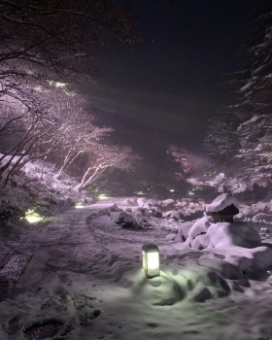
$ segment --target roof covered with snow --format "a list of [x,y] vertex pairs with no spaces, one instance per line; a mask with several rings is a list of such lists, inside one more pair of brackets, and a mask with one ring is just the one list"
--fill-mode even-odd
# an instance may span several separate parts
[[214,201],[210,204],[206,206],[206,211],[209,212],[216,212],[220,211],[224,209],[232,204],[238,209],[239,209],[239,201],[229,193],[223,193],[214,199]]

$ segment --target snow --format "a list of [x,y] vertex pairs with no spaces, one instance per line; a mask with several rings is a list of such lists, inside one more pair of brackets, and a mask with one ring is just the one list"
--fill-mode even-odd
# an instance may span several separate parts
[[261,117],[260,115],[255,115],[248,120],[241,124],[239,128],[241,128],[243,126],[253,123],[257,122]]
[[228,206],[232,204],[238,209],[239,209],[239,202],[235,197],[230,194],[226,193],[222,193],[224,194],[219,195],[212,203],[206,206],[206,211],[209,212],[216,212],[220,211],[224,209]]
[[[272,230],[272,202],[260,202],[251,205],[241,204],[231,195],[223,194],[207,205],[203,199],[193,200],[184,199],[159,201],[133,197],[111,198],[93,203],[90,197],[68,196],[67,191],[68,185],[62,189],[55,179],[53,184],[45,177],[36,186],[30,183],[31,190],[43,191],[42,208],[47,209],[47,196],[54,185],[59,191],[60,199],[70,201],[69,205],[55,204],[54,219],[19,227],[12,223],[6,228],[0,228],[0,340],[23,340],[25,332],[34,332],[41,324],[48,325],[57,332],[51,339],[77,340],[92,339],[148,339],[198,340],[229,339],[245,340],[268,339],[272,333],[271,319],[272,287],[272,240],[270,234]],[[146,277],[141,264],[142,244],[155,243],[160,249],[161,276],[150,279]],[[234,204],[240,211],[233,223],[213,223],[211,218],[203,211],[220,211],[230,204]],[[116,217],[122,215],[126,221],[137,221],[137,227],[125,228],[115,223]],[[11,192],[19,197],[20,191],[16,186]],[[45,193],[41,188],[41,182],[49,188]],[[76,202],[83,202],[81,209],[76,209]],[[55,194],[51,199],[58,201]]]
[[[226,179],[226,175],[224,173],[220,173],[218,174],[212,178],[208,179],[208,180],[202,176],[202,177],[199,178],[195,177],[190,177],[186,179],[186,182],[190,183],[193,186],[199,186],[203,185],[213,187],[220,188],[220,184]],[[220,191],[222,190],[217,190]]]
[[196,221],[191,227],[188,233],[188,237],[186,241],[186,243],[190,244],[197,236],[202,234],[203,233],[207,233],[209,226],[210,228],[211,222],[211,217],[204,215],[204,216]]
[[22,163],[23,162],[29,157],[27,156],[23,156],[19,155],[13,156],[9,155],[5,155],[1,153],[0,154],[0,158],[4,157],[3,161],[2,161],[4,164],[8,162],[12,159],[11,163],[14,164],[18,162],[19,160]]
[[[23,339],[24,331],[35,325],[54,321],[59,323],[59,333],[67,331],[67,339],[103,339],[155,339],[160,338],[179,339],[182,333],[182,339],[215,339],[219,337],[223,339],[257,339],[264,332],[268,332],[269,316],[265,316],[270,307],[272,288],[267,271],[272,268],[272,251],[268,245],[261,242],[261,238],[254,227],[244,222],[213,224],[206,215],[194,222],[184,222],[180,219],[175,221],[183,235],[194,241],[199,237],[205,236],[208,241],[207,246],[200,250],[189,246],[178,237],[175,241],[167,239],[169,232],[163,229],[158,222],[164,220],[147,215],[154,225],[138,230],[127,230],[115,224],[109,213],[136,209],[133,199],[118,200],[87,205],[79,211],[73,208],[59,215],[61,222],[45,225],[38,225],[22,233],[19,239],[9,239],[4,243],[22,255],[12,256],[0,272],[0,276],[8,272],[17,281],[14,291],[16,297],[0,301],[0,329],[1,339],[9,340],[8,330],[13,329],[18,339]],[[159,245],[161,261],[161,276],[148,280],[141,268],[141,246],[146,243],[153,243]],[[25,259],[28,258],[28,264],[22,275],[18,266],[9,272],[13,258],[16,263],[23,263],[25,269]],[[253,315],[250,306],[253,302],[257,312]]]
[[251,86],[252,88],[253,82],[248,82],[247,84],[240,88],[240,92],[244,92],[250,89]]

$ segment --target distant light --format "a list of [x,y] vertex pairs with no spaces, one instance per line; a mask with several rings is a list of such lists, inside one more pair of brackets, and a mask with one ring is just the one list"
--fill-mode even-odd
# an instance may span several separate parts
[[152,244],[147,244],[142,246],[142,265],[147,277],[151,278],[153,277],[160,276],[160,267],[159,250],[157,246]]
[[59,82],[55,82],[55,87],[59,88],[63,88],[68,84],[60,82]]
[[75,206],[76,209],[80,209],[84,208],[84,206],[82,202],[78,202],[80,203],[76,203]]
[[194,192],[190,191],[188,191],[188,195],[193,196],[194,194]]
[[142,191],[138,191],[137,193],[136,191],[136,195],[142,195],[146,194]]
[[175,191],[175,189],[169,189],[169,192],[174,193]]
[[47,82],[52,86],[55,86],[57,88],[63,88],[68,84],[66,83],[51,81],[51,80]]
[[99,194],[97,198],[100,200],[110,199],[109,198],[106,194],[100,194],[100,196]]
[[21,219],[25,218],[28,222],[32,224],[33,223],[37,223],[43,220],[44,218],[36,212],[33,210],[30,209],[26,211],[25,216],[21,218]]

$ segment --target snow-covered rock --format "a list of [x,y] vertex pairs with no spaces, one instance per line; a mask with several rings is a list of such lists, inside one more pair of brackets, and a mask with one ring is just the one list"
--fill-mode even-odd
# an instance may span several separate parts
[[132,198],[128,198],[123,201],[122,203],[125,205],[137,205],[137,199],[133,197]]
[[148,203],[145,203],[142,207],[147,210],[150,210],[151,208],[151,204],[147,202]]
[[179,202],[181,201],[177,202],[175,205],[177,208],[182,207],[188,206],[187,205],[188,203],[183,201]]
[[188,234],[188,237],[186,241],[187,244],[191,244],[192,241],[199,235],[201,235],[207,233],[208,229],[210,226],[212,222],[211,221],[211,217],[206,215],[204,215],[204,216],[196,221],[192,226]]
[[158,205],[158,201],[157,201],[154,199],[148,199],[148,203],[152,206],[157,206]]
[[163,214],[163,212],[161,208],[157,206],[151,206],[150,211],[152,216],[159,218],[162,218]]
[[162,217],[165,218],[170,218],[172,213],[176,211],[172,210],[170,211],[168,211],[164,212]]
[[261,243],[261,238],[258,232],[252,227],[244,223],[232,223],[224,222],[215,224],[210,222],[209,226],[206,220],[207,233],[203,234],[205,231],[205,219],[197,221],[190,231],[188,238],[186,241],[194,249],[218,248],[223,247],[223,248],[228,247],[236,246],[244,248],[253,248],[259,246]]
[[121,212],[122,210],[117,204],[113,203],[113,204],[108,207],[108,208],[110,211],[111,212]]
[[193,221],[187,221],[185,222],[179,223],[179,227],[178,234],[176,240],[177,241],[179,241],[184,242],[188,237],[188,235],[192,227],[195,222]]
[[161,205],[164,207],[168,207],[174,204],[174,200],[172,199],[168,199],[161,201]]
[[148,214],[147,210],[142,208],[136,207],[133,209],[132,210],[132,215],[136,222],[138,227],[143,227],[144,223],[145,223],[145,219]]
[[[123,228],[138,228],[142,226],[143,225],[138,224],[138,223],[135,218],[131,215],[123,211],[121,212],[111,212],[110,215],[114,223],[118,224],[119,225]],[[140,223],[142,222],[140,221],[139,221]]]
[[267,214],[262,213],[258,213],[252,217],[252,222],[257,223],[263,222],[263,223],[267,222],[271,222],[272,220],[272,216]]
[[137,202],[138,206],[142,207],[147,203],[147,199],[145,197],[141,197],[137,199]]

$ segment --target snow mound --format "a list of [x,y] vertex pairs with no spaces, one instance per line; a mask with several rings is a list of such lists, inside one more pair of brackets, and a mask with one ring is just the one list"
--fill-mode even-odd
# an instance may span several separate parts
[[[141,227],[141,226],[133,216],[123,211],[124,212],[111,212],[110,215],[114,223],[118,224],[119,225],[123,228],[136,228]],[[138,220],[140,219],[137,220],[140,222],[142,222]]]
[[251,226],[247,224],[240,222],[230,223],[226,222],[216,223],[210,223],[209,217],[205,216],[204,217],[195,222],[188,233],[188,237],[185,243],[190,246],[194,249],[202,249],[219,247],[223,247],[238,246],[244,248],[253,248],[261,244],[261,237],[257,231]]
[[169,306],[175,305],[181,301],[190,300],[199,302],[203,302],[210,299],[228,296],[234,291],[244,292],[244,287],[249,286],[248,280],[238,267],[225,261],[217,259],[200,258],[198,261],[187,260],[183,261],[182,267],[174,262],[176,258],[172,258],[171,268],[161,272],[159,277],[155,277],[150,279],[146,278],[144,271],[139,269],[128,272],[118,281],[119,286],[130,291],[139,300],[143,303],[148,305]]
[[157,277],[151,279],[147,279],[145,275],[143,269],[139,272],[128,280],[133,281],[133,286],[132,291],[135,296],[139,297],[151,305],[166,306],[170,306],[175,304],[185,298],[186,294],[183,288],[169,275],[161,271],[161,275]]
[[210,247],[223,247],[236,245],[237,246],[247,248],[252,248],[260,244],[261,244],[261,238],[258,232],[254,228],[249,225],[242,223],[235,223],[221,222],[223,223],[211,224],[211,225],[207,233],[207,237],[209,237],[210,243]]
[[210,248],[205,250],[205,252],[210,253],[211,258],[218,257],[224,260],[229,264],[231,264],[238,268],[240,272],[252,279],[256,279],[260,273],[264,273],[271,268],[272,264],[272,249],[267,246],[261,246],[254,248],[244,248],[236,246],[221,248]]
[[144,197],[139,198],[137,199],[137,203],[139,207],[143,207],[147,202],[147,199]]
[[238,209],[239,209],[239,201],[234,197],[230,194],[226,193],[224,193],[215,198],[214,201],[212,203],[206,206],[206,211],[209,212],[216,212],[220,211],[224,209],[232,204]]
[[189,244],[199,235],[206,234],[210,225],[211,225],[211,217],[204,215],[204,216],[196,221],[192,226],[188,233],[188,237],[186,241],[187,244]]

